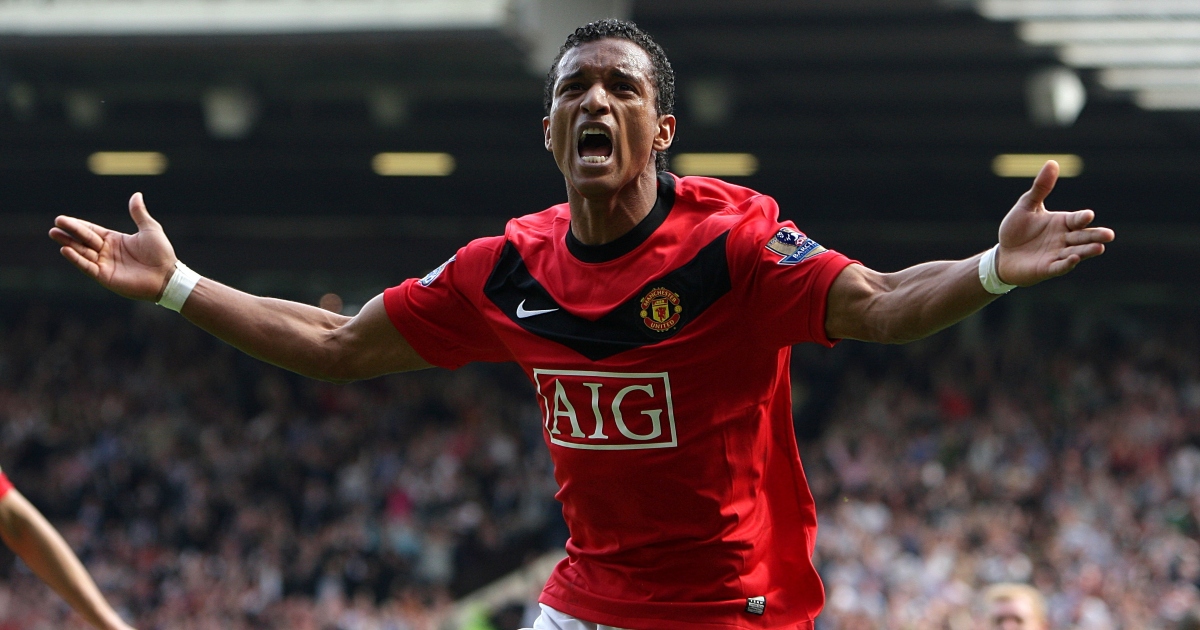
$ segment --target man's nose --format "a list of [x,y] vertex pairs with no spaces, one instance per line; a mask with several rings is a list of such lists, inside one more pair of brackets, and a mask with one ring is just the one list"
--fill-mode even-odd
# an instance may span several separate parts
[[603,85],[597,84],[590,87],[581,103],[581,106],[585,112],[595,115],[608,112],[608,96],[607,91]]

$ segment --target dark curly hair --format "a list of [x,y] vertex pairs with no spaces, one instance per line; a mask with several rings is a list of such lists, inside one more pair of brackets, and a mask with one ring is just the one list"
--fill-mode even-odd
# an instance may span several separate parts
[[[632,42],[644,50],[651,59],[657,91],[656,98],[656,111],[659,116],[674,113],[675,93],[675,79],[674,72],[664,50],[651,37],[633,22],[611,18],[592,22],[576,29],[566,40],[554,60],[547,75],[543,96],[544,109],[548,116],[552,105],[554,86],[558,77],[558,65],[564,55],[570,50],[582,44],[603,39],[612,38],[624,39]],[[668,167],[666,151],[656,153],[656,166],[658,171],[665,171]]]

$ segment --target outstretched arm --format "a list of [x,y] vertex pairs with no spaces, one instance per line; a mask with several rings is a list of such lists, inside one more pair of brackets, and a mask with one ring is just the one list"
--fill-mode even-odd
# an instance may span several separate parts
[[[842,272],[830,288],[825,330],[830,338],[845,338],[888,343],[903,343],[928,336],[970,315],[998,297],[984,290],[978,275],[980,254],[965,260],[929,262],[894,273],[880,273],[859,265],[851,265]],[[1083,260],[1102,254],[1115,235],[1111,229],[1089,227],[1095,215],[1091,210],[1052,212],[1046,210],[1044,202],[1056,183],[1059,165],[1051,160],[1043,167],[1030,190],[1023,195],[1000,224],[997,269],[1001,281],[1012,285],[1028,286],[1069,272]]]
[[[341,382],[430,367],[391,324],[379,295],[367,303],[356,317],[345,317],[305,304],[251,295],[208,279],[201,279],[179,312],[200,327],[252,356],[310,377]],[[175,271],[176,255],[160,224],[151,217],[139,192],[130,199],[129,210],[139,231],[129,235],[72,217],[59,216],[49,236],[61,245],[61,253],[81,271],[115,293],[133,299],[158,301]]]
[[129,630],[130,626],[121,619],[104,598],[85,568],[56,530],[28,500],[13,488],[0,499],[0,537],[32,569],[35,574],[67,601],[69,605],[95,627],[104,630]]

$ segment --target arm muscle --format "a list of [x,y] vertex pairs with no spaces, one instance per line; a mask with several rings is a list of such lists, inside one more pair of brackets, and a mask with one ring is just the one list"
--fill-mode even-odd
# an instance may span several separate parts
[[389,373],[427,368],[431,365],[423,360],[390,322],[380,295],[370,300],[356,316],[348,317],[300,303],[251,295],[206,278],[201,280],[180,312],[193,323],[251,356],[312,378],[340,382],[369,378]]
[[928,336],[963,319],[997,298],[983,289],[977,275],[979,255],[965,260],[928,262],[893,273],[880,273],[861,265],[849,265],[835,280],[829,291],[826,319],[826,330],[829,337],[888,343],[904,343]]

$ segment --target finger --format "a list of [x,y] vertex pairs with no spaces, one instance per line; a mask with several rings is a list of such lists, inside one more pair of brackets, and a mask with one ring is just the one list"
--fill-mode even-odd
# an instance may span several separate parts
[[1048,271],[1051,277],[1060,276],[1073,270],[1079,263],[1082,259],[1078,256],[1073,255],[1056,261],[1049,266]]
[[81,252],[83,248],[94,252],[98,249],[89,246],[78,239],[74,235],[69,232],[56,227],[51,229],[48,234],[50,238],[63,246],[76,246]]
[[143,193],[137,192],[132,195],[129,201],[129,209],[130,215],[139,229],[139,230],[152,227],[159,227],[159,225],[150,215],[144,201]]
[[1105,250],[1104,244],[1100,243],[1091,243],[1083,245],[1079,245],[1065,248],[1059,252],[1059,258],[1064,260],[1073,257],[1077,258],[1081,260],[1091,258],[1103,254]]
[[1049,265],[1048,271],[1051,276],[1060,276],[1072,270],[1083,260],[1095,257],[1104,253],[1105,247],[1103,243],[1089,243],[1089,244],[1067,247],[1060,251],[1059,259]]
[[79,223],[99,235],[102,239],[114,231],[95,223],[80,219],[77,219]]
[[84,258],[75,250],[68,247],[64,247],[60,249],[60,253],[83,273],[94,279],[98,278],[99,270],[99,266],[95,263]]
[[1089,243],[1107,243],[1112,242],[1115,238],[1115,232],[1108,228],[1089,228],[1070,232],[1065,235],[1065,241],[1067,245],[1079,245]]
[[64,242],[60,242],[63,248],[73,250],[81,256],[91,262],[98,262],[100,258],[100,253],[96,250],[92,249],[77,241],[71,240]]
[[79,243],[70,233],[56,227],[50,230],[48,234],[51,239],[57,242],[61,245],[66,246],[71,243]]
[[1069,230],[1079,230],[1084,228],[1094,220],[1095,214],[1093,210],[1081,210],[1068,213],[1066,217],[1066,223]]
[[1052,191],[1056,183],[1059,173],[1059,165],[1055,160],[1049,160],[1042,168],[1036,177],[1030,190],[1026,193],[1027,199],[1030,203],[1029,210],[1035,210],[1042,204]]
[[100,249],[103,245],[102,233],[97,230],[98,226],[72,217],[64,216],[60,216],[55,219],[55,226],[61,230],[67,233],[76,240],[86,245],[95,249]]

